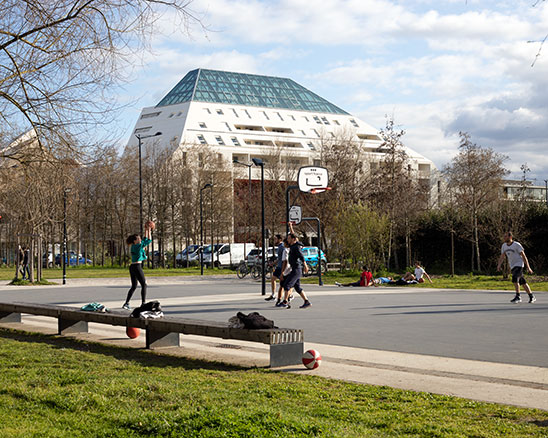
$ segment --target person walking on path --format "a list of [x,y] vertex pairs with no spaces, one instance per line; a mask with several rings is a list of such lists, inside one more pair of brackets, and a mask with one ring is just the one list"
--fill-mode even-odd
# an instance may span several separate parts
[[277,248],[277,262],[276,267],[272,274],[271,279],[271,295],[264,300],[266,301],[270,301],[275,299],[276,289],[276,280],[279,280],[282,274],[282,262],[283,264],[282,258],[285,248],[281,234],[276,234],[275,239],[275,245]]
[[143,240],[140,235],[134,234],[127,237],[127,244],[131,246],[130,250],[131,256],[131,264],[129,268],[131,283],[131,287],[128,292],[126,300],[122,307],[127,310],[130,310],[130,301],[134,292],[137,287],[137,283],[139,283],[141,287],[141,304],[146,303],[146,298],[147,286],[146,281],[142,267],[142,262],[148,259],[145,250],[145,248],[152,242],[151,237],[151,230],[152,222],[148,220],[145,224],[144,234],[145,236]]
[[23,252],[22,269],[22,279],[25,280],[30,280],[30,272],[29,265],[30,251],[28,247],[25,247]]
[[509,230],[504,236],[504,242],[501,248],[501,254],[498,261],[497,271],[500,271],[505,257],[506,255],[511,270],[512,278],[512,283],[514,284],[516,296],[510,301],[513,303],[517,303],[521,302],[520,289],[520,284],[529,296],[529,303],[534,303],[536,299],[531,290],[526,280],[523,276],[523,269],[526,268],[528,273],[532,274],[533,272],[530,266],[522,245],[518,242],[513,240],[513,234]]
[[414,274],[415,278],[418,283],[424,283],[425,281],[423,277],[423,276],[427,278],[430,283],[432,283],[432,281],[430,277],[422,266],[420,261],[416,261],[415,263],[415,267]]
[[365,264],[362,268],[362,272],[359,280],[355,282],[343,284],[335,281],[335,285],[339,287],[367,287],[374,284],[373,283],[372,274],[369,269]]
[[288,258],[288,263],[291,267],[291,271],[283,282],[283,286],[285,293],[284,301],[281,303],[280,307],[290,308],[288,300],[291,288],[294,288],[297,293],[303,298],[304,302],[299,308],[307,308],[311,306],[311,304],[306,295],[301,287],[300,282],[303,272],[308,274],[308,267],[305,261],[301,248],[301,244],[298,240],[297,236],[293,233],[288,234],[288,240],[290,247]]

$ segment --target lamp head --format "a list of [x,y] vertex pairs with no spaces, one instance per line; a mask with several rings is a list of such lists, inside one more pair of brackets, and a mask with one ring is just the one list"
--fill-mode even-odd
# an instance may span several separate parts
[[204,185],[203,189],[209,188],[214,186],[213,185],[209,183],[208,183]]
[[263,166],[264,164],[263,160],[259,158],[252,158],[252,162],[257,166]]

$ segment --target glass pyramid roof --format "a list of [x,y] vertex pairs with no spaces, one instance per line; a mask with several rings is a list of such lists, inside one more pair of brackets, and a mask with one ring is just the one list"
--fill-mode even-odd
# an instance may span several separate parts
[[197,101],[228,104],[275,108],[338,114],[348,114],[348,113],[290,79],[267,76],[201,69],[196,69],[188,73],[156,106],[159,107],[191,101]]

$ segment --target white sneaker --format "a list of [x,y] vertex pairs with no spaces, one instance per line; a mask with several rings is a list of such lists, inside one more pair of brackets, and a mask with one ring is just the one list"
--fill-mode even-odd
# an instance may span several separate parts
[[335,282],[335,285],[339,287],[342,287],[342,284],[338,282]]
[[516,295],[511,301],[511,303],[519,303],[523,300],[521,300],[521,296],[520,295]]
[[123,303],[125,304],[121,307],[126,310],[131,310],[129,303]]

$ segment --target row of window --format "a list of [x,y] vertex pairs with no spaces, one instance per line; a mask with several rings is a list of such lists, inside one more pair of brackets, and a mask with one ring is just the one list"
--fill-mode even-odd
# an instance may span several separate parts
[[[260,111],[266,120],[271,120],[271,116],[276,120],[278,119],[282,121],[286,121],[285,120],[281,113],[277,111],[274,112],[274,116],[270,115],[264,110],[260,110]],[[331,124],[328,119],[324,116],[312,116],[313,120],[318,124],[322,124],[329,125]],[[230,108],[231,112],[237,117],[239,118],[240,116],[238,112],[235,108]],[[252,117],[250,113],[247,109],[241,109],[250,120]],[[350,123],[355,127],[359,127],[359,126],[355,119],[350,119]],[[286,114],[286,116],[293,121],[296,121],[296,117],[291,114]],[[216,109],[216,113],[219,115],[224,115],[223,109]],[[303,115],[301,117],[307,122],[311,122],[310,117]],[[211,108],[203,108],[207,114],[212,114]],[[332,120],[333,124],[340,126],[340,123],[337,119]]]
[[[235,130],[255,131],[280,133],[293,134],[294,132],[292,129],[288,128],[271,127],[267,127],[247,125],[234,125]],[[313,133],[317,138],[321,138],[320,133],[316,129],[312,129]],[[205,122],[199,122],[199,127],[203,129],[207,129],[207,126]],[[232,131],[231,127],[227,122],[223,122],[226,127],[228,131]],[[302,135],[306,137],[308,136],[304,130],[298,130]],[[332,131],[327,133],[333,138],[335,138],[335,135]],[[358,135],[360,138],[365,139],[364,135]],[[378,137],[374,136],[367,136],[372,138],[378,139]]]
[[[299,142],[275,142],[270,140],[258,139],[245,139],[244,141],[246,145],[261,146],[278,146],[296,148],[303,148],[303,144]],[[222,136],[216,134],[215,139],[218,145],[225,146],[226,144]],[[209,144],[205,138],[203,134],[198,134],[197,138],[200,144]],[[241,144],[237,137],[230,137],[231,141],[234,146],[241,146]],[[316,150],[315,146],[312,142],[308,142],[307,145],[310,150]]]

